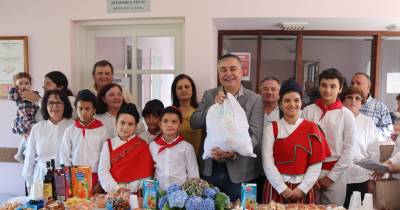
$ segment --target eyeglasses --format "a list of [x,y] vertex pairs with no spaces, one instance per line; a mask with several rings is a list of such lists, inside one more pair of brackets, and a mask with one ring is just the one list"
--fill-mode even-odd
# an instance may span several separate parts
[[47,106],[58,106],[65,105],[63,103],[59,101],[55,102],[49,101],[47,104]]
[[355,100],[358,101],[362,101],[362,97],[358,96],[353,96],[349,95],[344,98],[347,100],[351,100],[351,101]]

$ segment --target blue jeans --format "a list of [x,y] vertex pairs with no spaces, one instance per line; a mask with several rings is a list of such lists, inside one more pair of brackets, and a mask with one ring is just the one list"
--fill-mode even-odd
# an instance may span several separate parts
[[230,178],[225,163],[218,163],[220,162],[213,161],[212,174],[211,176],[205,176],[203,175],[200,177],[209,183],[217,187],[223,192],[227,194],[232,202],[234,202],[241,197],[241,183],[233,183]]

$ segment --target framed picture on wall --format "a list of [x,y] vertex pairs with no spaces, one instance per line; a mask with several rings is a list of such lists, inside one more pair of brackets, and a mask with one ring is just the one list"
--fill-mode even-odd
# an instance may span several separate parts
[[7,98],[8,89],[13,83],[13,76],[19,72],[28,72],[28,36],[0,36],[0,98]]
[[243,72],[243,76],[242,80],[249,81],[250,81],[250,72],[251,53],[247,52],[233,52],[230,54],[233,54],[239,57],[239,59],[240,59]]

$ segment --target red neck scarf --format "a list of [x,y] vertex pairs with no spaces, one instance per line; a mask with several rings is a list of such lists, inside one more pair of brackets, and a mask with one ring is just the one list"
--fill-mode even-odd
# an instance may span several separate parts
[[162,132],[157,138],[156,136],[155,142],[162,147],[159,148],[158,154],[162,152],[164,150],[168,148],[170,148],[178,144],[184,140],[184,138],[183,136],[179,134],[177,138],[171,143],[169,143],[165,142],[162,136]]
[[88,129],[93,129],[98,128],[102,126],[103,126],[102,122],[96,119],[95,119],[87,125],[83,125],[80,121],[79,119],[76,119],[74,123],[75,127],[80,128],[82,130],[82,134],[84,138],[85,136],[85,130]]
[[323,112],[320,118],[321,119],[323,118],[327,111],[338,109],[341,109],[343,106],[340,100],[337,99],[335,102],[329,105],[325,105],[322,100],[323,99],[317,99],[315,103],[322,111]]

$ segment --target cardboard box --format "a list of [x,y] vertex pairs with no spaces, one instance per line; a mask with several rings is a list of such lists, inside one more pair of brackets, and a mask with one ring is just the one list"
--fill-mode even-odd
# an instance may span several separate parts
[[379,180],[377,181],[376,182],[376,191],[375,208],[378,209],[400,209],[400,180]]

